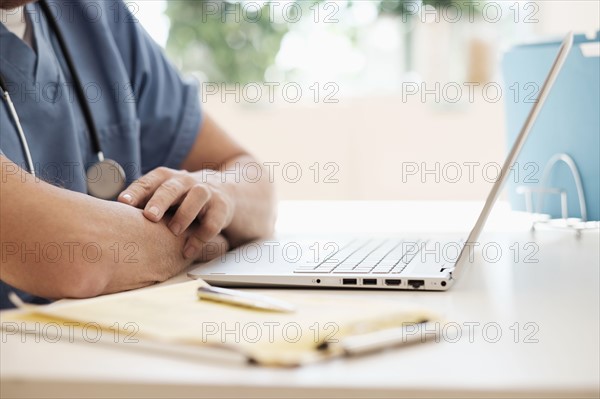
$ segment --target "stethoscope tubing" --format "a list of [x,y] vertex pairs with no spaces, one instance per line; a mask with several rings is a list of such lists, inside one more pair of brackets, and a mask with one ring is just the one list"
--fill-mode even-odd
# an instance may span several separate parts
[[[75,91],[88,129],[92,147],[98,158],[99,162],[104,162],[104,155],[100,143],[99,136],[89,103],[86,98],[81,79],[78,73],[62,32],[56,20],[53,16],[49,6],[46,0],[40,0],[39,3],[52,31],[55,35],[74,83]],[[8,87],[4,78],[0,72],[0,87],[2,90],[2,95],[6,103],[17,130],[25,156],[28,168],[30,173],[35,176],[35,170],[29,145],[15,107],[8,91]]]
[[16,127],[20,140],[26,159],[27,164],[30,174],[35,177],[35,170],[29,146],[21,124],[20,120],[8,91],[6,83],[0,74],[0,86],[2,90],[2,95],[6,103],[12,118],[15,123]]

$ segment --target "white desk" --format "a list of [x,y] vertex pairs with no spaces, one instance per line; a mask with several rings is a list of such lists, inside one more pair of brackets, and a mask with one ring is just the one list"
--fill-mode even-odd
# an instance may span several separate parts
[[[481,252],[450,292],[416,292],[336,291],[336,294],[387,297],[402,302],[418,303],[442,314],[446,320],[458,323],[479,322],[470,343],[467,331],[453,344],[449,339],[392,350],[371,356],[331,362],[295,369],[269,369],[245,364],[235,358],[221,357],[213,353],[185,356],[170,356],[133,347],[61,342],[57,343],[35,342],[30,336],[23,344],[19,336],[3,336],[0,359],[1,397],[106,397],[110,396],[181,397],[492,397],[516,395],[522,397],[598,397],[600,393],[599,346],[599,237],[597,232],[584,233],[578,240],[574,234],[552,231],[539,231],[532,237],[522,216],[510,212],[500,203],[481,242],[497,242],[505,253],[497,263],[485,263]],[[409,230],[464,229],[461,212],[477,212],[470,204],[403,203],[285,203],[281,205],[279,231],[286,233],[310,228],[325,231],[361,229],[375,231]],[[515,263],[510,247],[516,242],[521,248],[532,241],[540,248],[533,257],[538,263],[525,262],[523,250]],[[487,342],[493,340],[497,325],[503,334],[496,343]],[[489,327],[484,338],[484,323],[498,323]],[[419,213],[429,215],[427,219],[413,217]],[[525,343],[529,333],[536,342]],[[515,340],[516,322],[520,334]],[[444,222],[434,220],[445,215]],[[170,283],[183,280],[182,275]],[[308,295],[315,291],[303,290]]]

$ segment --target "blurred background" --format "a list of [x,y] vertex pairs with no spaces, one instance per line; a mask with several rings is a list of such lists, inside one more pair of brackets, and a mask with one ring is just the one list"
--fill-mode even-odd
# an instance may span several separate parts
[[[600,1],[553,0],[549,1],[430,1],[426,0],[268,1],[140,0],[128,2],[130,9],[178,67],[192,79],[198,80],[203,108],[262,161],[277,185],[280,199],[295,200],[341,199],[352,200],[484,200],[506,151],[504,101],[522,101],[533,94],[528,87],[504,87],[500,67],[502,54],[515,44],[547,40],[560,40],[568,30],[593,35],[600,29]],[[254,170],[241,170],[241,177],[254,178]]]

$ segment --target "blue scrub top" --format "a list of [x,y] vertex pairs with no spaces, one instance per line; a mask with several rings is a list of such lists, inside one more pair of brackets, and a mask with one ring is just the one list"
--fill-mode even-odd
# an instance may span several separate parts
[[[178,169],[195,141],[202,119],[197,86],[184,80],[165,57],[162,50],[149,36],[121,0],[98,1],[94,0],[54,0],[49,2],[62,32],[85,90],[105,157],[116,160],[123,166],[129,183],[160,165]],[[97,160],[67,66],[59,45],[38,3],[25,6],[33,31],[33,49],[0,24],[0,70],[5,79],[28,142],[37,175],[49,183],[74,191],[86,193],[85,170]],[[19,136],[6,104],[0,104],[0,151],[13,162],[28,170]],[[0,281],[0,308],[12,307],[6,296],[13,288]],[[41,300],[18,291],[24,299],[36,302]]]

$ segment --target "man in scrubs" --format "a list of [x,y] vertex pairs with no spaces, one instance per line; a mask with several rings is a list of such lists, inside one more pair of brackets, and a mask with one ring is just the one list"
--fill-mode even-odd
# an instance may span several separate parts
[[37,302],[61,298],[80,298],[138,288],[163,281],[181,272],[194,261],[210,259],[243,242],[271,234],[275,218],[273,190],[266,172],[259,169],[260,179],[244,180],[244,167],[261,168],[259,164],[200,108],[197,87],[182,78],[120,0],[48,0],[86,94],[104,155],[118,162],[125,169],[127,185],[114,202],[88,196],[85,169],[97,160],[78,97],[74,93],[74,82],[57,38],[39,4],[31,0],[0,0],[0,72],[5,80],[29,146],[36,176],[29,175],[24,149],[6,101],[0,103],[0,234],[2,247],[0,277],[0,308],[12,307],[7,296],[13,291],[26,301]]

